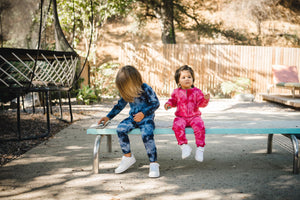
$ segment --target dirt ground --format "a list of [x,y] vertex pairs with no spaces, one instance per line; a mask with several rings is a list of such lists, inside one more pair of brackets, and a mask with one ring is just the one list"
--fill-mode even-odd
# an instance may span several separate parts
[[[21,123],[21,140],[18,140],[19,136],[17,126],[17,113],[16,109],[4,110],[0,111],[0,167],[11,161],[17,158],[31,149],[45,141],[50,139],[54,136],[60,131],[72,124],[70,121],[70,114],[68,106],[63,106],[63,118],[67,121],[59,120],[60,114],[57,106],[53,106],[53,115],[50,115],[50,133],[47,134],[47,120],[42,107],[35,108],[35,113],[33,113],[32,108],[26,108],[26,113],[22,110],[20,115]],[[93,116],[97,111],[90,110],[72,109],[73,123],[77,121],[86,117]],[[73,105],[79,107],[81,105]],[[82,109],[86,106],[82,105]]]

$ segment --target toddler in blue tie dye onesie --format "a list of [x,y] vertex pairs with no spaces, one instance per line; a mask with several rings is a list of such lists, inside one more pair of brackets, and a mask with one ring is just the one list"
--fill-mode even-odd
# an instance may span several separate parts
[[120,122],[117,128],[117,132],[121,148],[124,155],[118,168],[115,169],[115,173],[121,173],[125,171],[136,162],[135,158],[131,152],[128,134],[133,128],[140,128],[143,142],[150,162],[149,173],[149,177],[159,177],[159,165],[157,162],[157,151],[154,139],[154,135],[153,132],[155,127],[154,120],[155,112],[160,104],[158,99],[155,93],[151,87],[142,81],[142,78],[139,72],[135,67],[127,65],[123,67],[118,71],[115,82],[121,97],[118,102],[107,115],[99,120],[98,124],[103,123],[105,124],[108,120],[112,119],[122,111],[129,102],[130,108],[129,117]]

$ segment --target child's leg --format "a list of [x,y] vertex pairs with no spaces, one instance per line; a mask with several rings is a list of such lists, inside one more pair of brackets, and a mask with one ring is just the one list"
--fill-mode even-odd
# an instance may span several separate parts
[[149,169],[149,177],[156,178],[160,176],[159,168],[159,164],[155,161],[157,161],[157,151],[154,139],[154,136],[153,132],[155,127],[154,122],[152,117],[148,119],[143,119],[142,124],[139,124],[142,136],[142,138],[148,157],[150,162]]
[[182,151],[182,159],[184,159],[190,156],[192,149],[187,143],[188,143],[187,138],[186,140],[185,127],[187,126],[187,122],[186,122],[185,118],[176,117],[174,120],[173,124],[173,128],[172,128],[174,132],[179,145]]
[[119,141],[119,143],[121,147],[123,154],[126,154],[131,153],[129,137],[128,136],[128,132],[129,132],[136,127],[134,126],[133,122],[134,122],[132,118],[126,118],[118,125],[117,130],[116,129],[118,135]]
[[121,162],[117,168],[115,169],[115,173],[119,174],[125,171],[136,162],[135,156],[131,155],[129,136],[128,138],[128,132],[132,130],[135,126],[132,118],[127,118],[120,123],[117,128],[117,132],[121,148],[124,155],[122,158]]
[[193,128],[195,137],[196,145],[198,147],[204,147],[205,145],[205,128],[204,123],[201,117],[199,116],[195,117],[190,121],[191,128],[192,127]]
[[204,157],[203,155],[205,143],[205,130],[204,123],[200,116],[196,117],[194,117],[190,122],[190,124],[194,131],[197,148],[195,155],[195,159],[200,162],[202,162]]
[[157,160],[157,151],[154,139],[154,135],[153,132],[155,127],[153,119],[152,118],[150,119],[143,119],[143,120],[142,124],[139,125],[140,127],[142,138],[147,154],[150,162],[156,162]]
[[186,124],[186,123],[185,119],[178,117],[176,117],[173,122],[173,125],[172,130],[174,131],[176,138],[178,142],[178,145],[187,144],[188,142],[186,138],[185,130]]

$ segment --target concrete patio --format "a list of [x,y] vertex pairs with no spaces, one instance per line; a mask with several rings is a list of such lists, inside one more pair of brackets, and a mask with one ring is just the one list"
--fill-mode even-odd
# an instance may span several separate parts
[[[111,109],[112,105],[97,105],[86,107],[90,109],[100,110],[98,114],[76,122],[47,141],[26,153],[22,157],[7,164],[0,168],[0,199],[11,200],[51,200],[55,199],[68,200],[81,200],[86,199],[95,200],[160,199],[192,200],[209,199],[219,200],[230,199],[236,199],[295,200],[300,198],[300,176],[292,174],[292,154],[275,144],[273,146],[273,154],[266,154],[267,140],[267,135],[207,135],[204,162],[200,163],[194,160],[194,154],[183,161],[174,135],[159,135],[155,136],[161,173],[161,177],[154,179],[148,178],[148,161],[145,150],[139,135],[130,135],[132,150],[137,160],[136,164],[125,173],[121,174],[114,174],[114,170],[120,162],[121,152],[116,136],[113,136],[113,153],[105,152],[105,139],[101,145],[100,166],[100,174],[92,174],[92,153],[95,136],[86,134],[86,129]],[[251,120],[260,120],[293,121],[300,120],[300,111],[267,102],[240,102],[212,100],[207,108],[201,109],[204,120],[237,118]],[[172,117],[174,110],[166,112],[161,106],[157,112],[157,117],[168,115]],[[128,107],[117,118],[122,119],[128,115]],[[195,151],[193,135],[188,135],[189,142]],[[277,136],[281,139],[288,139],[282,136]]]

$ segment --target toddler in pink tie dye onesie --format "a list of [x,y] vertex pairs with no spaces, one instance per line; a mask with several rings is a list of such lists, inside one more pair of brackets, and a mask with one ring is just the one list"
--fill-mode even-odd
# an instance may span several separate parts
[[173,122],[173,126],[172,128],[175,133],[176,138],[182,150],[182,159],[186,158],[191,155],[192,148],[188,144],[186,137],[185,130],[186,127],[191,127],[194,131],[195,139],[197,148],[195,158],[197,161],[202,162],[205,143],[205,128],[204,123],[201,117],[201,113],[198,107],[207,107],[210,97],[209,93],[204,95],[200,89],[194,87],[194,73],[192,68],[186,65],[184,65],[176,70],[175,77],[175,81],[179,87],[174,90],[170,98],[163,107],[167,110],[173,107],[177,107],[175,114],[175,118]]

